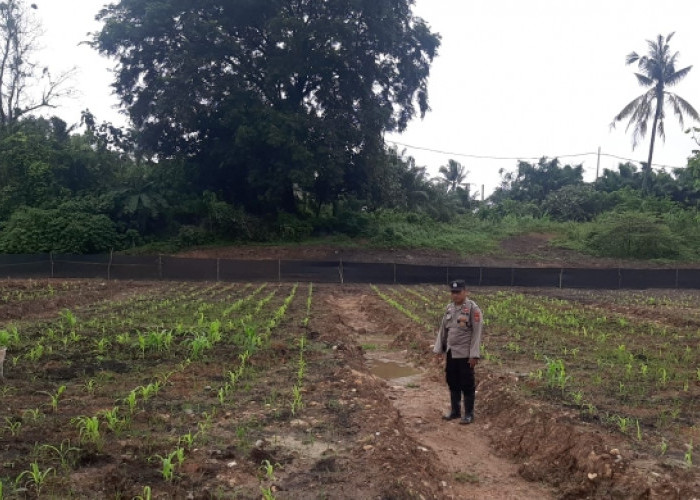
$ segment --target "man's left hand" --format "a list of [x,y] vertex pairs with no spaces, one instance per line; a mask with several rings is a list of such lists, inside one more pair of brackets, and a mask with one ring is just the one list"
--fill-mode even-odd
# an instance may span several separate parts
[[470,358],[469,360],[469,364],[471,368],[474,368],[477,364],[479,360],[478,358]]

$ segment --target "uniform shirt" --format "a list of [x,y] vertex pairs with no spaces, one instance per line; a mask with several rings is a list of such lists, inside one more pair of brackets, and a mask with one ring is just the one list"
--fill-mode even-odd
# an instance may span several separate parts
[[451,303],[447,306],[446,311],[442,319],[434,347],[434,353],[446,353],[449,349],[453,358],[480,358],[480,346],[483,326],[481,311],[476,303],[467,298],[462,305]]

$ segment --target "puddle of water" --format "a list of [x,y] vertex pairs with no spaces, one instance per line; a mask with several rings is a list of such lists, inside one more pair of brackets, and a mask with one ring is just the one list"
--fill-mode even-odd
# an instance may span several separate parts
[[390,380],[402,378],[420,374],[421,372],[412,367],[399,363],[391,361],[375,360],[371,360],[369,364],[369,372],[383,379]]

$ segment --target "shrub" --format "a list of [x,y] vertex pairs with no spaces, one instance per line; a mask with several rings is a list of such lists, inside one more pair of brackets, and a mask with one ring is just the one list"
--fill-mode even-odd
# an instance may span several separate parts
[[592,252],[601,256],[624,258],[638,258],[642,259],[659,258],[675,258],[679,256],[682,243],[681,239],[675,235],[661,217],[654,214],[639,212],[614,212],[604,214],[598,218],[584,237],[585,248]]
[[106,252],[113,248],[118,240],[117,233],[114,224],[107,216],[59,209],[44,210],[35,208],[22,207],[14,212],[8,221],[3,224],[3,230],[0,236],[0,251],[6,253],[33,253],[50,252],[83,254]]

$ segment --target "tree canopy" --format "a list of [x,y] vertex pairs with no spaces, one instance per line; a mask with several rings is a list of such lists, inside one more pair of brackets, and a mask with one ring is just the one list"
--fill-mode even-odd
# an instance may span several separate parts
[[186,1],[122,0],[100,11],[104,26],[92,43],[102,53],[117,58],[116,88],[136,127],[142,144],[161,158],[182,157],[190,159],[195,185],[220,192],[226,200],[260,212],[271,206],[294,212],[299,192],[309,193],[317,204],[329,203],[345,192],[361,197],[367,196],[373,167],[384,152],[383,131],[403,130],[411,119],[428,111],[428,80],[430,65],[440,45],[440,36],[431,32],[426,22],[412,14],[413,0],[339,0],[325,3],[312,0],[215,0]]

